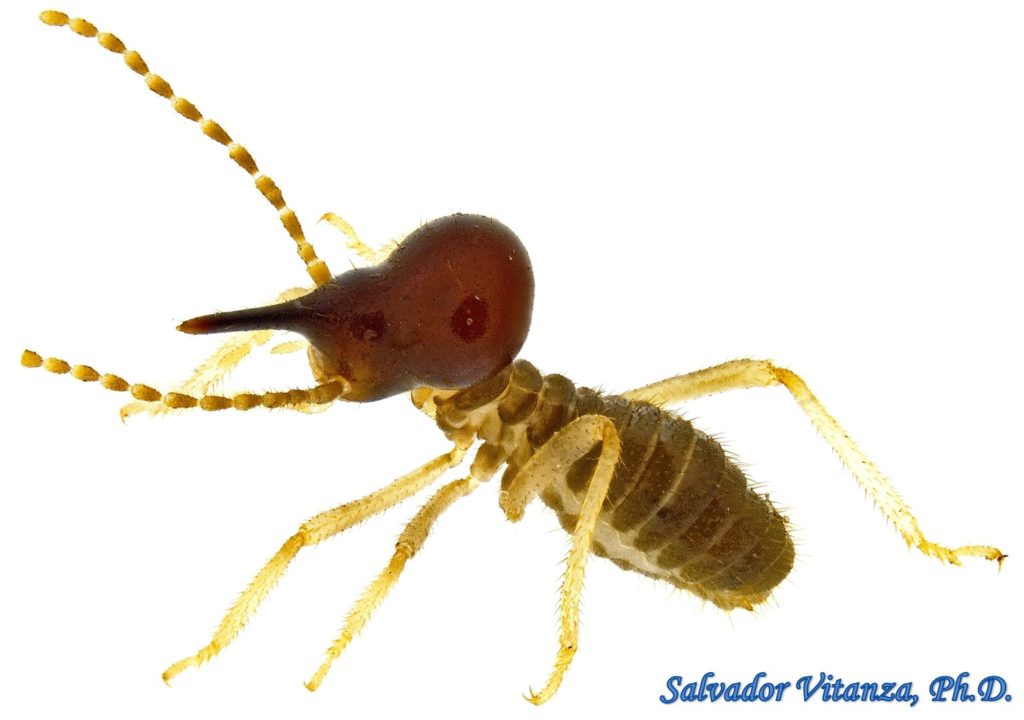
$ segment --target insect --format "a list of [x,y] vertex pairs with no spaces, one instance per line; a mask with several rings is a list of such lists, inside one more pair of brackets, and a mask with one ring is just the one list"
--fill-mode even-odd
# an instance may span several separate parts
[[[354,382],[346,375],[347,371],[340,373],[344,381],[336,380],[329,382],[324,382],[313,390],[308,390],[309,394],[286,397],[277,396],[275,395],[266,400],[269,405],[279,404],[284,405],[288,404],[299,405],[310,403],[314,401],[332,399],[332,393],[337,393],[344,397],[356,399],[355,395],[351,394],[353,391],[358,392],[360,391]],[[440,411],[440,407],[447,401],[451,400],[457,402],[457,400],[452,400],[453,397],[459,396],[459,392],[450,388],[446,388],[443,392],[427,394],[425,398],[423,393],[417,396],[422,401],[421,405],[428,410],[433,409],[433,411],[440,421],[447,422],[447,429],[460,444],[464,443],[469,440],[465,437],[459,438],[458,428],[454,426],[456,421],[450,413],[453,411]],[[729,385],[725,380],[729,379],[731,373],[733,382],[750,382],[757,381],[759,384],[765,382],[765,378],[761,377],[762,372],[770,372],[774,379],[778,379],[775,371],[770,368],[763,366],[748,366],[744,367],[736,365],[719,370],[721,377],[725,378],[722,385],[723,389]],[[479,328],[481,316],[479,312],[481,308],[471,302],[468,306],[464,307],[458,315],[462,319],[463,323],[462,327],[465,332],[472,334],[474,326]],[[563,620],[563,631],[569,638],[574,632],[573,622],[571,617],[573,612],[573,603],[579,601],[577,599],[570,597],[563,601],[563,608],[562,612]],[[611,447],[613,437],[609,428],[608,424],[599,420],[589,427],[584,423],[574,427],[588,428],[586,432],[595,432],[594,427],[601,427],[601,436],[605,441],[605,448]],[[373,313],[363,322],[359,326],[362,336],[367,337],[376,335],[380,336],[381,330],[375,323]],[[190,400],[182,395],[173,395],[169,397],[164,393],[156,393],[164,400],[166,405],[173,407],[184,407],[190,404]],[[335,376],[335,373],[329,372],[325,373],[325,357],[329,362],[335,354],[329,349],[322,349],[318,351],[322,353],[323,357],[316,359],[319,366],[319,372],[324,373],[324,379],[328,379]],[[582,558],[586,558],[586,550],[585,543],[578,541],[574,543],[574,552],[573,561],[578,564],[572,567],[582,567]],[[556,675],[561,670],[557,670],[552,682],[545,686],[536,696],[537,700],[543,700],[552,693],[557,686],[557,682],[560,678]],[[151,404],[157,394],[149,389],[139,387],[135,389],[134,393],[140,401],[147,401]],[[767,519],[767,524],[771,524],[772,518],[778,517],[770,511],[770,506],[760,501],[754,501],[755,510],[760,510],[766,515],[760,519]],[[712,452],[714,448],[713,444],[709,441],[704,439],[697,440],[693,439],[690,443],[695,453],[698,448],[704,451]],[[574,647],[574,641],[563,644],[568,646],[563,648],[559,656],[558,664],[566,665],[570,656],[571,651]],[[313,280],[321,280],[325,277],[320,270],[314,269],[320,266],[313,261],[309,261],[308,266]],[[197,331],[211,329],[212,325],[209,327],[204,326],[203,321],[191,324],[185,324],[185,330],[193,330]],[[740,604],[748,603],[752,604],[757,600],[762,598],[757,595],[751,596],[744,596],[734,601]],[[550,437],[541,443],[538,449],[546,447],[552,448],[552,453],[561,449],[553,443]],[[587,480],[585,483],[588,489],[588,494],[593,490],[595,494],[595,499],[599,494],[595,489],[599,489],[600,483],[595,484],[594,480]],[[462,485],[449,485],[452,494],[461,492],[465,489],[468,489],[469,483]],[[225,401],[221,399],[212,399],[207,401],[207,406],[226,405]],[[519,472],[517,476],[525,478],[529,477],[530,473],[526,471],[524,464],[518,466]],[[378,390],[379,386],[375,381],[367,387],[367,392],[371,393],[379,391],[384,393],[384,390]],[[609,450],[605,458],[604,465],[605,469],[609,466],[614,465],[613,459]],[[668,395],[661,397],[655,394],[651,395],[646,395],[634,393],[634,397],[640,397],[647,396],[653,399],[669,399]],[[678,439],[668,443],[666,447],[677,448],[683,444],[683,439]],[[79,370],[75,373],[82,379],[89,379],[90,375],[86,370]],[[27,357],[27,364],[32,365],[42,362],[40,357],[38,360],[31,355]],[[994,558],[997,552],[990,548],[982,550],[982,554]],[[457,315],[453,312],[445,315],[446,319],[450,321],[448,325],[452,326]],[[120,386],[116,379],[108,378],[103,382],[111,386],[116,387]],[[795,384],[799,381],[785,374],[785,378],[791,385],[795,385],[799,391],[800,386]],[[752,379],[742,380],[742,373],[753,369]],[[48,363],[49,369],[60,370],[63,368],[59,363]],[[599,418],[604,417],[612,412],[606,408],[601,412],[594,414]],[[665,385],[662,390],[650,390],[649,392],[665,392],[672,389],[672,385]],[[579,576],[581,570],[574,570],[569,575],[569,579]],[[368,361],[370,368],[380,368],[377,364],[381,361]],[[251,398],[238,400],[241,406],[255,400]],[[591,520],[596,522],[604,520],[603,516],[592,515]],[[639,405],[639,398],[634,406],[627,406],[631,414]],[[443,384],[451,384],[456,382],[449,378],[443,378]],[[361,603],[364,612],[369,612],[369,605],[366,603]],[[235,150],[233,152],[242,157],[244,162],[248,162],[243,155],[241,151]],[[721,604],[726,604],[729,602],[724,598],[717,598]],[[430,519],[430,513],[426,512],[419,517]],[[484,455],[484,460],[480,460],[480,465],[485,467],[486,463],[486,455]],[[309,254],[305,247],[300,246],[302,254]],[[522,448],[521,444],[513,443],[513,450],[517,448]],[[570,587],[566,590],[566,595],[570,595],[574,590]],[[604,480],[610,480],[611,479],[607,472],[604,472]],[[681,433],[685,432],[684,426],[679,426],[678,431]],[[455,392],[455,394],[448,396],[443,396],[447,392]],[[213,323],[222,321],[223,317],[217,321],[211,320],[206,322]],[[512,355],[516,352],[510,350],[504,354]],[[480,220],[479,222],[484,225],[489,226],[486,221]],[[187,667],[190,662],[186,659],[183,667]],[[624,439],[624,446],[629,446],[629,441]],[[447,499],[443,497],[436,502],[441,503]],[[391,382],[393,379],[389,375],[386,382]],[[777,519],[775,521],[774,527],[780,526]],[[155,81],[152,82],[160,89],[160,84]],[[494,448],[496,443],[493,443],[486,447]],[[588,473],[576,476],[578,480]],[[508,494],[514,496],[514,487]],[[703,377],[716,377],[715,373]],[[497,458],[491,458],[490,462],[497,462]],[[616,425],[615,434],[619,434],[617,423]],[[697,590],[707,590],[698,585]],[[931,547],[933,551],[939,552],[938,548]],[[514,478],[510,478],[509,484],[512,485]],[[736,380],[737,370],[739,373],[739,380]],[[564,437],[571,437],[570,433],[566,433]],[[573,513],[562,513],[567,517]],[[695,433],[690,436],[696,439],[697,435]],[[529,371],[526,369],[522,371],[528,375]],[[508,422],[509,426],[514,426],[515,423]],[[454,460],[455,458],[450,454],[449,459]],[[481,378],[481,382],[486,382],[485,378]],[[339,384],[332,386],[332,382],[339,383]],[[170,670],[180,669],[176,666]],[[351,382],[351,387],[345,386]],[[648,557],[645,553],[642,557],[646,558]],[[487,302],[487,309],[491,307]],[[965,550],[966,554],[972,550]],[[396,562],[403,562],[397,558]],[[460,447],[459,452],[465,449]],[[456,309],[463,306],[459,304]],[[685,390],[681,394],[686,395]],[[316,681],[316,675],[312,680]],[[313,344],[316,345],[315,337]],[[687,384],[683,383],[684,389]],[[452,220],[453,223],[459,220]],[[658,414],[658,418],[663,417]],[[540,461],[536,465],[541,465]],[[706,489],[708,485],[703,485]],[[396,558],[401,557],[396,554]],[[621,434],[626,435],[625,431]],[[568,394],[567,388],[565,393]],[[524,462],[528,463],[529,459]],[[390,390],[390,386],[386,389]],[[591,399],[589,395],[587,399]],[[625,461],[621,464],[625,465]],[[497,452],[492,450],[492,453]],[[528,380],[526,382],[533,382]],[[286,219],[287,222],[291,221]]]

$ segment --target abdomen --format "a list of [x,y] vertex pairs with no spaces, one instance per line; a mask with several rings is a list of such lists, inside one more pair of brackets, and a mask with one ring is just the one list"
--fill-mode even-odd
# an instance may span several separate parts
[[[717,442],[677,415],[644,402],[631,402],[617,396],[605,396],[586,388],[577,388],[572,409],[565,405],[564,422],[585,414],[601,414],[613,420],[622,440],[622,452],[594,536],[592,551],[625,569],[666,581],[706,599],[724,609],[749,608],[765,599],[793,567],[794,551],[785,520],[767,498],[751,489],[743,472],[732,462]],[[556,481],[542,492],[541,499],[555,511],[563,528],[571,533],[601,448],[599,444],[570,467],[564,480]],[[532,433],[531,444],[540,446],[555,430],[549,427],[543,433]]]
[[[544,445],[558,430],[579,416],[598,414],[613,420],[621,440],[621,453],[593,538],[592,551],[622,568],[667,581],[727,609],[750,607],[765,600],[792,568],[794,553],[785,518],[760,494],[751,489],[743,472],[730,460],[719,444],[683,418],[649,403],[603,395],[587,388],[577,388],[563,375],[541,375],[532,364],[519,359],[496,376],[473,387],[435,398],[437,423],[451,439],[468,444],[476,436],[491,448],[487,456],[493,465],[508,464],[501,483],[505,489],[538,448]],[[602,446],[598,443],[541,492],[540,498],[555,511],[563,528],[572,533]]]

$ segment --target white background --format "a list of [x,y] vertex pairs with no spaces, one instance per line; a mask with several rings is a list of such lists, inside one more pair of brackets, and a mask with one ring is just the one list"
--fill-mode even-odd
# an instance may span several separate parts
[[[182,378],[219,340],[178,335],[173,326],[191,315],[260,303],[307,279],[274,213],[225,154],[95,42],[39,23],[31,3],[3,3],[2,195],[4,208],[2,402],[0,716],[30,718],[91,710],[109,717],[365,717],[369,714],[532,717],[764,713],[896,716],[904,706],[803,703],[791,688],[782,705],[663,706],[657,701],[670,674],[746,682],[763,669],[777,683],[826,670],[850,681],[912,681],[921,698],[916,715],[963,715],[971,709],[927,702],[927,684],[940,673],[1002,674],[1021,695],[1021,501],[1020,246],[1024,135],[1022,15],[1017,3],[732,3],[485,7],[429,3],[429,9],[377,3],[255,4],[84,2],[65,8],[120,36],[178,91],[242,142],[275,180],[336,273],[349,266],[339,235],[314,218],[336,210],[374,245],[452,211],[489,213],[515,229],[532,254],[538,285],[532,333],[522,354],[543,369],[616,391],[735,357],[769,357],[796,370],[894,481],[936,542],[997,544],[1012,556],[1001,574],[981,560],[951,569],[906,550],[781,389],[731,393],[682,410],[724,441],[794,521],[800,559],[766,607],[730,615],[600,560],[588,565],[580,651],[554,701],[536,710],[519,697],[545,680],[555,651],[557,594],[567,537],[539,504],[517,527],[504,522],[489,486],[446,514],[391,596],[314,695],[302,688],[355,598],[386,561],[418,499],[300,557],[241,638],[212,663],[164,688],[162,668],[201,646],[236,593],[304,518],[367,492],[447,448],[440,434],[402,398],[305,417],[285,412],[117,419],[121,397],[16,365],[24,346],[165,388]],[[299,356],[255,362],[232,377],[233,389],[277,389],[311,382]],[[1007,714],[1015,703],[1000,702],[985,715]]]

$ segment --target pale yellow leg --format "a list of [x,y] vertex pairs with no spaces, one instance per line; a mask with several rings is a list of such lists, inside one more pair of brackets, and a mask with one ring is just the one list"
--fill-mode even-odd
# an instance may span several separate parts
[[951,548],[931,542],[924,536],[914,515],[887,478],[861,450],[834,418],[829,414],[800,377],[790,370],[776,366],[767,360],[742,359],[660,381],[622,394],[624,398],[662,404],[672,404],[723,391],[781,384],[788,390],[819,432],[833,448],[861,486],[882,512],[895,526],[907,543],[927,555],[959,566],[962,557],[974,556],[997,561],[1000,566],[1005,555],[996,547],[972,545]]
[[171,409],[182,409],[199,408],[205,411],[215,411],[229,409],[245,411],[258,407],[273,409],[289,408],[302,410],[317,405],[325,405],[345,396],[348,389],[347,382],[340,378],[306,389],[295,389],[258,393],[240,393],[229,396],[211,395],[195,396],[178,392],[163,393],[153,387],[142,384],[131,384],[121,377],[113,374],[101,374],[91,367],[84,365],[72,365],[59,358],[44,358],[30,350],[24,350],[21,359],[22,365],[29,368],[42,368],[54,374],[68,374],[81,382],[96,382],[105,389],[115,392],[129,392],[136,400],[144,402],[159,402]]
[[436,458],[380,489],[360,499],[319,514],[302,524],[297,533],[287,540],[274,557],[265,565],[227,613],[210,642],[194,655],[174,663],[163,674],[164,681],[168,682],[186,668],[208,661],[230,644],[247,623],[261,603],[280,579],[290,563],[302,548],[314,545],[378,514],[424,489],[448,469],[457,465],[463,460],[463,449],[455,448],[449,452]]
[[369,246],[360,239],[350,224],[343,218],[332,212],[327,212],[319,220],[325,221],[343,233],[347,238],[346,246],[362,258],[371,264],[375,265],[385,261],[398,244],[394,242],[390,242],[381,247],[376,249]]
[[[272,330],[236,332],[201,364],[196,369],[190,377],[176,388],[177,392],[189,395],[201,395],[209,393],[217,387],[227,374],[240,364],[251,352],[254,347],[262,346],[270,340],[276,332]],[[120,411],[122,419],[141,412],[147,412],[152,415],[167,413],[171,410],[164,403],[135,401],[124,406]],[[309,293],[309,288],[292,288],[278,295],[274,302],[286,302]],[[308,344],[304,341],[293,341],[295,350],[306,348]],[[279,351],[275,347],[271,352],[288,352],[292,350]]]
[[270,349],[271,354],[276,354],[280,355],[309,350],[308,349],[309,345],[308,341],[302,340],[294,340],[290,341],[285,341],[274,346]]
[[327,650],[325,660],[306,684],[307,690],[314,691],[319,687],[331,666],[352,640],[363,628],[371,615],[398,580],[407,562],[421,549],[434,522],[457,500],[469,494],[480,484],[481,480],[472,476],[450,483],[437,492],[420,510],[405,527],[396,544],[396,549],[388,565],[363,593],[350,612],[339,636]]
[[585,564],[590,548],[595,527],[620,455],[620,439],[613,423],[604,416],[588,415],[576,419],[561,429],[531,457],[501,494],[499,503],[509,520],[515,521],[521,518],[527,504],[548,484],[562,477],[571,464],[591,450],[599,442],[603,443],[601,453],[587,489],[573,534],[561,591],[559,611],[560,621],[559,647],[552,672],[545,686],[537,693],[531,692],[526,698],[536,705],[544,703],[557,691],[578,647],[578,620]]
[[92,24],[82,18],[70,18],[64,13],[56,11],[45,11],[40,14],[40,20],[49,26],[66,26],[80,36],[96,39],[101,47],[121,56],[128,67],[142,77],[150,91],[168,100],[175,111],[185,118],[196,123],[206,136],[225,147],[230,158],[251,176],[257,189],[275,209],[283,226],[296,245],[296,250],[306,266],[307,273],[318,286],[328,282],[332,276],[325,262],[317,256],[313,247],[305,238],[300,222],[294,211],[288,208],[280,190],[271,178],[261,172],[249,152],[241,145],[233,140],[217,122],[203,116],[193,103],[175,94],[169,83],[160,76],[151,72],[139,53],[128,49],[120,39],[109,33],[101,32]]

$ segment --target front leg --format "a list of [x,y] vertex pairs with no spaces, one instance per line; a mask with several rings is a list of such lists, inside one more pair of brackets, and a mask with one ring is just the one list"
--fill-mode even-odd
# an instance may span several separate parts
[[558,650],[553,670],[545,686],[537,693],[531,691],[527,699],[537,706],[550,699],[557,690],[578,646],[578,618],[586,558],[590,550],[593,534],[619,458],[621,442],[614,424],[606,416],[586,415],[576,419],[562,428],[530,458],[502,492],[499,503],[509,520],[516,521],[520,519],[527,504],[547,485],[564,477],[566,471],[576,460],[585,455],[598,443],[602,444],[601,453],[587,489],[573,534],[561,591],[559,614],[561,627]]

